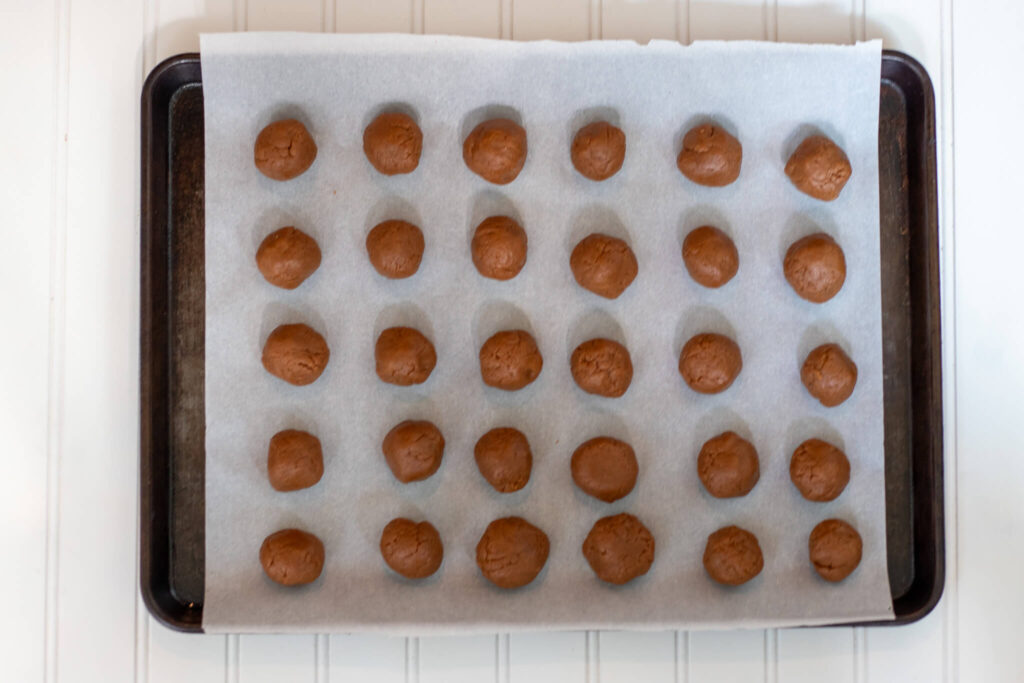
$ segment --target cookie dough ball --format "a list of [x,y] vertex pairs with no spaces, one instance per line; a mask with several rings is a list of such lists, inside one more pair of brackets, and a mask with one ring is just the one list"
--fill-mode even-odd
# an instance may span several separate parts
[[258,170],[270,179],[281,181],[287,181],[300,175],[310,168],[317,156],[317,146],[305,126],[294,118],[274,122],[265,127],[259,134],[254,145],[254,161]]
[[793,243],[787,251],[783,265],[786,279],[799,296],[814,303],[823,303],[836,295],[844,285],[846,274],[846,264],[843,250],[831,237],[823,233],[817,233],[802,238]]
[[288,429],[276,433],[269,442],[267,461],[267,470],[269,481],[274,489],[280,491],[293,491],[310,487],[318,483],[324,472],[323,457],[321,443],[317,437],[304,431]]
[[732,586],[738,586],[752,579],[760,573],[763,568],[763,555],[756,537],[748,531],[736,526],[727,526],[712,533],[708,538],[703,557],[703,564],[708,574],[719,583]]
[[580,174],[594,181],[603,181],[618,172],[623,164],[626,147],[625,135],[622,130],[604,121],[598,121],[585,126],[576,133],[571,148],[571,156],[573,165]]
[[366,249],[370,262],[379,274],[390,279],[400,279],[409,277],[418,271],[425,248],[423,232],[416,226],[403,220],[387,220],[376,225],[368,234],[366,240]]
[[519,517],[507,517],[495,520],[488,525],[476,548],[476,561],[484,577],[499,588],[512,589],[522,587],[533,581],[542,570],[549,555],[550,545],[547,535],[540,529]]
[[706,394],[715,394],[726,390],[734,381],[742,369],[742,358],[740,349],[734,341],[726,336],[714,333],[703,333],[692,337],[684,346],[681,352],[679,363],[679,371],[686,383],[695,391]]
[[837,198],[851,175],[851,166],[845,152],[830,139],[821,135],[812,135],[803,140],[790,157],[785,167],[785,173],[797,189],[819,200],[831,201]]
[[638,476],[638,463],[633,448],[627,443],[611,437],[604,436],[591,439],[580,445],[573,453],[570,465],[573,480],[582,491],[608,504],[624,497],[630,493],[634,487]]
[[573,352],[570,360],[571,370],[574,380],[581,389],[589,393],[612,398],[622,396],[630,386],[633,374],[633,368],[628,350],[622,345],[610,339],[598,338],[583,342]]
[[742,148],[739,141],[719,126],[706,123],[692,129],[685,134],[677,161],[680,172],[690,180],[700,185],[718,187],[729,185],[737,179],[740,173],[742,160]]
[[363,141],[363,149],[367,158],[377,171],[385,175],[408,174],[417,168],[422,150],[422,132],[414,120],[406,114],[394,112],[385,112],[377,116],[364,130]]
[[518,430],[508,427],[491,429],[477,441],[474,450],[474,457],[480,473],[495,490],[501,493],[508,493],[520,490],[528,483],[532,468],[532,453],[527,438]]
[[527,257],[527,235],[521,226],[513,219],[507,216],[492,216],[481,222],[476,229],[471,244],[472,260],[480,274],[486,277],[498,280],[508,280],[515,277],[525,265]]
[[273,285],[286,289],[295,289],[317,270],[321,262],[321,252],[315,240],[304,232],[289,226],[280,229],[270,234],[261,242],[256,255],[257,266],[266,281]]
[[409,579],[422,579],[434,574],[441,565],[443,558],[443,545],[439,534],[435,527],[425,520],[417,523],[405,518],[396,518],[387,524],[382,532],[379,545],[382,557],[388,566],[398,574]]
[[808,546],[810,560],[816,572],[824,579],[831,582],[839,582],[851,574],[859,565],[862,555],[862,540],[858,532],[850,524],[838,519],[827,519],[816,526],[810,534]]
[[810,352],[801,368],[801,379],[810,394],[826,407],[834,407],[844,402],[852,393],[856,384],[858,371],[856,365],[837,344],[829,343],[819,346]]
[[330,357],[330,351],[323,336],[307,325],[303,324],[285,324],[274,329],[265,342],[262,354],[262,364],[269,373],[291,384],[301,386],[310,384],[320,377],[327,365]]
[[382,443],[382,451],[388,465],[397,480],[403,483],[408,483],[425,479],[433,475],[441,465],[445,445],[445,441],[439,429],[429,421],[417,420],[406,420],[393,427],[385,437]]
[[705,442],[700,451],[697,464],[698,476],[708,492],[716,498],[728,498],[745,496],[753,489],[759,479],[759,461],[757,452],[752,444],[732,431],[728,431]]
[[631,284],[638,272],[637,260],[632,250],[626,242],[620,239],[599,233],[595,233],[586,237],[577,244],[571,253],[570,265],[575,279],[580,286],[596,294],[609,299],[615,299]]
[[310,533],[297,529],[291,528],[278,531],[265,538],[259,552],[259,558],[265,574],[276,583],[286,586],[294,586],[312,583],[320,576],[325,560],[324,546],[318,537]]
[[584,541],[582,548],[583,555],[598,578],[611,584],[622,585],[648,572],[655,558],[655,539],[649,530],[633,515],[625,513],[599,519],[594,525]]
[[383,330],[375,343],[376,373],[382,381],[400,386],[408,386],[423,383],[428,379],[436,364],[436,353],[431,341],[416,329],[407,327],[394,327]]
[[512,182],[517,177],[524,165],[527,154],[527,141],[525,129],[510,119],[499,118],[482,122],[474,128],[464,141],[463,150],[463,159],[469,169],[491,183],[503,185]]
[[485,385],[508,391],[513,391],[521,389],[534,381],[540,375],[543,365],[543,360],[535,341],[528,332],[521,330],[509,330],[499,332],[487,339],[480,349],[479,358],[481,375]]
[[682,257],[686,268],[693,280],[704,287],[719,288],[732,279],[738,271],[739,261],[738,252],[733,242],[723,231],[711,226],[702,226],[691,231],[684,240],[682,248]]
[[790,465],[790,476],[793,483],[805,499],[815,502],[825,502],[833,500],[842,493],[850,479],[850,463],[843,451],[831,444],[819,439],[813,438],[802,442],[792,454]]

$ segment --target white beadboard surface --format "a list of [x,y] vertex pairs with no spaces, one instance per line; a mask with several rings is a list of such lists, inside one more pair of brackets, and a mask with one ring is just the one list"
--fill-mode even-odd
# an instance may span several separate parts
[[[176,682],[479,681],[509,683],[652,681],[1024,681],[1024,595],[1019,568],[1024,560],[1024,438],[1017,413],[1024,388],[1022,281],[1017,275],[1024,237],[1019,213],[1008,208],[1024,187],[1024,138],[1021,134],[1024,4],[1012,0],[732,0],[62,0],[0,0],[0,121],[6,155],[0,169],[1,236],[7,258],[0,273],[4,334],[0,335],[0,423],[6,443],[0,480],[0,600],[0,681]],[[719,38],[846,42],[875,37],[920,59],[932,76],[937,104],[943,301],[947,575],[944,599],[929,617],[909,627],[776,630],[714,633],[565,633],[410,639],[360,635],[282,636],[197,636],[172,633],[148,616],[137,590],[139,95],[144,76],[163,57],[198,49],[198,32],[263,29],[443,32],[514,39],[675,38],[684,41]]]

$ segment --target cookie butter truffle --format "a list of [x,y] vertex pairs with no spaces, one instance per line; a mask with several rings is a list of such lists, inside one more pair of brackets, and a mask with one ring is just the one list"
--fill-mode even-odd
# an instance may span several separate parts
[[721,287],[732,279],[738,271],[739,259],[737,250],[733,242],[723,231],[711,226],[701,226],[688,233],[682,244],[682,257],[686,268],[693,280],[704,287],[713,288]]
[[525,130],[514,121],[502,117],[482,122],[476,126],[463,143],[463,159],[469,169],[491,183],[498,184],[506,184],[514,181],[523,167],[527,154],[527,140]]
[[632,250],[625,241],[603,234],[595,233],[586,237],[575,246],[570,257],[570,265],[574,278],[580,286],[600,296],[610,299],[615,299],[631,284],[638,272],[637,260]]
[[714,333],[703,333],[693,337],[684,345],[680,355],[679,371],[686,383],[695,391],[706,394],[715,394],[726,390],[734,381],[742,369],[742,358],[739,346],[729,337]]
[[404,518],[395,518],[383,528],[379,544],[381,555],[388,566],[397,573],[409,579],[422,579],[434,574],[441,565],[443,558],[443,545],[439,534],[435,527],[426,521],[417,522]]
[[837,344],[830,343],[819,346],[810,352],[801,368],[801,379],[810,394],[826,407],[834,407],[846,401],[854,390],[857,379],[857,366]]
[[841,148],[828,138],[822,135],[812,135],[803,140],[790,157],[785,167],[785,173],[797,189],[819,200],[831,201],[837,198],[851,175],[851,166],[847,157]]
[[654,562],[655,554],[655,538],[637,517],[626,512],[598,520],[594,525],[584,541],[582,548],[583,555],[598,578],[612,584],[621,585],[647,573]]
[[519,517],[507,517],[495,520],[488,525],[476,548],[476,561],[484,577],[499,588],[512,589],[522,587],[533,581],[543,568],[549,555],[550,545],[547,535],[540,529]]
[[808,538],[809,558],[816,572],[827,581],[834,582],[842,581],[854,571],[860,563],[862,555],[862,540],[857,530],[844,521],[837,519],[827,519],[816,526]]
[[525,265],[527,258],[527,235],[523,228],[513,219],[507,216],[491,216],[482,221],[476,229],[471,242],[471,253],[473,262],[480,274],[486,277],[498,280],[508,280],[514,278]]
[[423,233],[417,226],[402,220],[388,220],[378,224],[368,233],[365,244],[369,260],[377,272],[382,276],[393,279],[407,278],[414,274],[419,268],[425,248]]
[[266,281],[273,285],[286,289],[295,289],[317,270],[321,262],[321,252],[315,240],[305,233],[290,226],[275,231],[267,236],[260,245],[256,255],[257,266]]
[[321,575],[325,559],[325,549],[319,538],[312,534],[298,529],[291,528],[278,531],[265,538],[259,552],[259,558],[264,571],[269,578],[279,584],[286,586],[295,586],[312,583]]
[[603,436],[588,440],[579,446],[572,455],[570,466],[573,480],[582,491],[606,503],[610,503],[629,494],[635,486],[638,474],[638,463],[633,448],[627,443],[611,437]]
[[836,295],[844,285],[846,274],[846,264],[843,250],[831,237],[823,233],[816,233],[802,238],[793,243],[787,251],[783,264],[785,278],[800,297],[815,303],[823,303]]
[[317,437],[307,432],[293,429],[288,429],[276,433],[269,442],[267,461],[268,478],[273,488],[279,491],[292,491],[311,487],[320,481],[324,471],[324,467],[321,443]]
[[478,440],[474,449],[474,458],[481,475],[499,493],[508,493],[520,490],[528,483],[532,468],[532,453],[527,438],[519,430],[509,427],[499,427],[489,431]]
[[367,158],[377,171],[385,175],[408,174],[417,168],[422,149],[422,132],[414,120],[406,114],[395,112],[384,112],[377,116],[364,130],[363,141],[363,149]]
[[285,324],[274,329],[265,342],[262,354],[262,363],[266,370],[273,375],[291,384],[300,386],[310,384],[318,379],[328,364],[330,352],[324,337],[306,324]]
[[387,464],[396,478],[403,483],[423,480],[431,476],[439,469],[443,456],[445,441],[439,429],[429,421],[417,420],[406,420],[393,427],[385,437],[382,443],[382,450]]
[[254,161],[258,170],[270,179],[281,181],[290,180],[300,175],[310,168],[317,156],[317,146],[305,126],[294,118],[274,122],[265,127],[259,134],[254,145]]
[[394,327],[383,330],[376,341],[375,350],[376,371],[379,378],[384,382],[401,386],[408,386],[423,383],[428,379],[436,364],[436,353],[431,341],[416,329],[408,327]]
[[585,126],[576,133],[571,148],[571,157],[573,165],[580,174],[594,181],[603,181],[619,171],[623,163],[626,147],[625,135],[622,130],[605,121],[598,121]]
[[706,122],[688,131],[683,138],[682,147],[677,159],[677,165],[681,173],[693,182],[706,186],[719,187],[730,184],[738,178],[741,169],[742,157],[742,147],[738,140],[719,126]]
[[480,370],[483,381],[489,386],[508,391],[519,390],[531,383],[539,376],[543,366],[543,359],[533,337],[525,330],[507,330],[496,333],[484,342],[479,353]]
[[725,585],[738,586],[752,579],[760,573],[764,564],[762,552],[756,537],[748,531],[736,526],[727,526],[716,531],[708,537],[703,558],[703,564],[708,574],[717,582]]
[[850,479],[850,464],[845,454],[835,446],[820,439],[813,438],[805,441],[798,446],[792,455],[790,465],[790,476],[793,483],[805,499],[815,502],[825,502],[833,500],[842,493]]
[[713,496],[719,498],[741,497],[749,493],[759,480],[759,461],[757,452],[753,445],[732,431],[728,431],[705,442],[700,451],[697,464],[698,475],[706,490]]
[[622,396],[630,386],[633,374],[633,368],[628,350],[621,344],[610,339],[598,338],[583,342],[573,352],[570,360],[571,372],[575,381],[580,388],[588,393],[614,398]]

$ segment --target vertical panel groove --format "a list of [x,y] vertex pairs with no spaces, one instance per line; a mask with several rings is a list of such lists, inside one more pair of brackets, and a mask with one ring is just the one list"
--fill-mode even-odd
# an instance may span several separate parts
[[867,632],[864,627],[853,627],[851,631],[853,642],[852,654],[853,658],[853,680],[857,683],[866,683],[868,679],[867,666]]
[[412,0],[412,20],[411,33],[425,33],[425,6],[426,0]]
[[765,683],[777,683],[778,679],[778,630],[773,628],[764,630],[764,679]]
[[498,634],[497,671],[498,683],[510,683],[511,677],[510,652],[510,636],[507,634]]
[[602,0],[591,0],[590,5],[590,10],[589,37],[591,40],[600,39],[602,36],[602,16],[603,4]]
[[314,655],[315,659],[314,676],[315,683],[329,683],[330,675],[330,640],[328,635],[324,634],[319,634],[315,637],[314,646]]
[[225,662],[225,683],[238,683],[240,675],[240,660],[239,635],[226,635]]
[[600,631],[587,631],[585,638],[585,681],[588,683],[599,683],[600,679]]
[[689,631],[675,631],[675,652],[674,683],[688,683],[689,679]]

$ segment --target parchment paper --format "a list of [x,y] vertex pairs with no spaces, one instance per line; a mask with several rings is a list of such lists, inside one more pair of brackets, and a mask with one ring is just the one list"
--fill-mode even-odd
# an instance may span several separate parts
[[[807,624],[892,617],[885,549],[877,150],[880,42],[850,46],[805,46],[752,43],[518,43],[446,37],[276,34],[205,35],[202,40],[206,149],[206,579],[204,626],[207,631],[347,630],[430,633],[529,629],[719,627]],[[491,519],[519,514],[546,530],[552,545],[546,569],[532,585],[512,593],[492,587],[475,568],[474,545]],[[581,554],[581,542],[597,518],[622,511],[637,514],[657,538],[656,561],[648,575],[622,588],[597,581]],[[569,458],[578,443],[604,433],[632,443],[640,463],[639,483],[629,496],[611,505],[581,495],[570,479]],[[527,130],[530,154],[520,177],[508,186],[493,186],[467,170],[461,158],[462,139],[477,121],[511,110]],[[782,277],[782,256],[792,240],[819,229],[834,235],[845,251],[849,277],[836,299],[818,306],[797,298]],[[567,264],[574,243],[593,230],[624,236],[637,254],[640,275],[619,300],[607,301],[577,287]],[[683,133],[704,118],[716,119],[743,142],[741,178],[725,189],[702,188],[685,179],[674,166]],[[749,496],[715,500],[700,487],[695,462],[701,443],[728,428],[752,440],[760,454],[761,481]],[[277,324],[302,321],[324,333],[333,352],[325,375],[309,387],[292,387],[266,373],[259,360],[264,339]],[[838,201],[821,203],[794,190],[782,171],[788,154],[808,132],[818,129],[842,145],[852,162],[853,175]],[[421,163],[413,174],[388,178],[374,171],[361,152],[362,130],[384,104],[414,111],[425,138]],[[386,568],[377,549],[382,526],[398,515],[429,519],[442,533],[446,560],[437,575],[420,583],[401,579]],[[507,393],[485,387],[479,377],[477,350],[499,328],[530,329],[546,359],[541,377],[524,391]],[[678,351],[689,336],[705,330],[729,333],[742,348],[744,368],[734,386],[718,396],[697,395],[677,374]],[[287,115],[304,120],[320,146],[316,164],[303,176],[286,184],[265,179],[253,166],[253,141],[263,125]],[[407,418],[430,419],[448,442],[440,472],[424,482],[404,486],[393,480],[379,449],[389,427]],[[287,590],[264,578],[257,553],[266,534],[291,525],[321,537],[328,557],[322,578],[308,587]],[[535,459],[531,483],[517,494],[497,495],[477,473],[471,450],[481,434],[498,425],[515,425],[529,437]],[[316,237],[325,255],[319,272],[294,292],[273,288],[261,278],[253,259],[266,233],[291,224]],[[272,491],[265,474],[267,442],[276,431],[288,427],[308,429],[323,441],[327,473],[315,488],[290,494]],[[625,342],[635,365],[633,384],[621,400],[585,395],[571,380],[568,359],[577,343],[599,334]],[[787,476],[794,446],[814,435],[843,447],[853,464],[850,485],[838,500],[822,505],[803,501]],[[486,281],[472,266],[468,243],[479,220],[502,212],[518,217],[530,237],[528,263],[512,282]],[[405,389],[384,384],[374,374],[373,343],[383,327],[415,325],[434,341],[438,365],[426,384]],[[730,523],[755,532],[766,557],[762,575],[739,589],[719,587],[708,578],[700,562],[707,534]],[[428,247],[418,273],[406,281],[385,281],[370,267],[363,244],[368,229],[385,218],[404,218],[422,226]],[[679,252],[686,232],[708,222],[732,235],[742,260],[737,278],[717,292],[700,288],[685,273]],[[802,388],[798,370],[808,350],[825,341],[839,341],[859,366],[858,388],[840,408],[824,409]],[[807,537],[816,523],[831,516],[850,521],[864,538],[863,563],[843,584],[830,585],[816,576],[807,558]],[[585,180],[570,166],[569,147],[576,128],[601,117],[617,123],[627,134],[627,160],[618,175],[602,184]]]

